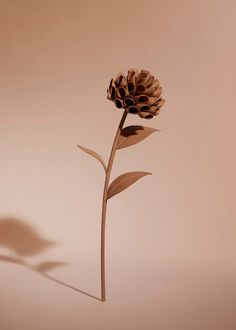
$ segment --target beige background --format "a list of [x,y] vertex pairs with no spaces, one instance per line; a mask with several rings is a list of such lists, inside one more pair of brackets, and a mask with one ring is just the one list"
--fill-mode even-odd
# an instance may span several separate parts
[[[235,42],[236,2],[231,0],[91,1],[54,1],[0,0],[0,151],[1,159],[0,182],[0,242],[0,326],[1,330],[85,330],[90,329],[185,330],[236,330],[235,194],[236,176],[235,137],[235,69],[236,47]],[[15,256],[11,248],[29,247],[35,243],[38,248],[28,256],[26,251],[21,253],[28,264],[33,265],[47,261],[55,261],[67,263],[48,272],[53,277],[94,295],[99,296],[99,239],[103,170],[99,163],[76,148],[77,143],[96,150],[107,160],[115,130],[122,113],[106,100],[106,90],[110,79],[121,70],[125,72],[131,67],[148,69],[161,80],[166,103],[158,117],[148,122],[130,114],[127,124],[145,124],[162,130],[137,145],[118,152],[112,178],[126,171],[139,170],[152,171],[154,175],[143,179],[109,202],[107,229],[107,287],[108,301],[103,303],[59,284],[24,266],[2,260],[4,256]],[[42,239],[25,234],[25,224],[32,226]],[[43,250],[48,240],[58,242]],[[17,231],[11,235],[11,228]]]

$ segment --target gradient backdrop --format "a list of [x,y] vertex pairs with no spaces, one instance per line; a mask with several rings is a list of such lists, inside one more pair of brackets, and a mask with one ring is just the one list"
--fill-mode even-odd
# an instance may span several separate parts
[[[235,191],[236,181],[235,128],[236,114],[235,107],[236,45],[235,40],[236,18],[236,0],[164,0],[132,1],[0,0],[0,207],[0,330],[111,330],[236,330],[236,257]],[[103,303],[55,282],[53,277],[96,296],[100,295],[99,269],[100,219],[104,172],[98,162],[77,149],[77,144],[96,150],[107,160],[115,131],[122,113],[106,100],[106,91],[110,78],[133,67],[150,70],[161,82],[166,103],[159,116],[149,121],[130,115],[126,124],[144,124],[161,130],[139,144],[119,151],[115,160],[112,178],[126,171],[142,170],[153,172],[153,176],[146,177],[109,201],[107,224],[107,302]],[[51,278],[29,268],[43,262],[41,266]],[[18,256],[27,264],[16,264]]]

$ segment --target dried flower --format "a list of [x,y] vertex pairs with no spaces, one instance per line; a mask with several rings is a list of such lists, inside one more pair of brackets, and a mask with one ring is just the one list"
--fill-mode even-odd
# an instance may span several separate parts
[[162,90],[159,81],[152,76],[149,71],[145,70],[141,70],[140,72],[136,71],[138,70],[130,69],[126,78],[121,72],[116,79],[111,80],[109,87],[107,91],[107,98],[115,103],[117,108],[123,108],[130,113],[134,114],[138,114],[141,118],[150,119],[158,114],[165,101],[161,96]]
[[150,172],[142,171],[130,171],[122,174],[117,177],[110,183],[110,179],[113,163],[115,157],[116,151],[136,144],[140,142],[158,129],[139,125],[124,126],[128,113],[135,114],[142,118],[150,119],[157,115],[164,103],[164,99],[161,97],[162,89],[160,86],[159,81],[152,76],[149,71],[145,70],[138,71],[130,68],[126,77],[121,73],[114,79],[111,80],[107,93],[107,98],[115,103],[116,107],[124,109],[122,116],[115,135],[107,166],[100,155],[96,152],[90,149],[77,145],[80,149],[96,159],[101,163],[105,172],[105,177],[102,202],[101,229],[101,283],[101,301],[106,301],[105,260],[105,231],[107,208],[108,200],[118,194],[143,177],[151,174]]

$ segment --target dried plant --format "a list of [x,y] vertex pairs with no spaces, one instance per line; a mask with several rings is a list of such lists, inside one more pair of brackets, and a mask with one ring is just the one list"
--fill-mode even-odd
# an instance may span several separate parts
[[159,81],[152,76],[149,71],[145,70],[140,71],[131,69],[125,77],[121,72],[115,79],[111,80],[107,93],[107,98],[115,103],[117,108],[123,108],[124,111],[115,136],[110,154],[109,160],[106,166],[101,156],[92,150],[79,146],[80,149],[94,157],[101,163],[105,171],[105,179],[102,203],[101,236],[101,300],[106,301],[105,270],[105,230],[107,203],[109,199],[127,188],[141,178],[152,173],[142,171],[130,172],[125,173],[117,177],[114,181],[110,183],[110,177],[116,150],[128,147],[141,141],[158,129],[138,125],[134,125],[123,128],[126,118],[128,114],[135,114],[142,118],[150,119],[157,115],[164,103],[164,99],[161,97],[162,89],[160,86]]

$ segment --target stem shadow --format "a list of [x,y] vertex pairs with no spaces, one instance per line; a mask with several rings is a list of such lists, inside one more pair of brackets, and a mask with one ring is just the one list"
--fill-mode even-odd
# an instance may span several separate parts
[[75,287],[56,278],[46,273],[55,268],[62,266],[67,265],[67,263],[59,261],[47,261],[41,262],[35,266],[25,261],[24,257],[34,256],[39,255],[59,242],[47,240],[41,236],[32,226],[21,220],[14,218],[0,218],[0,247],[6,248],[14,254],[12,256],[4,255],[0,255],[0,261],[5,262],[19,264],[24,266],[38,273],[42,276],[54,282],[78,292],[82,294],[97,300],[101,301],[101,299],[87,292]]

